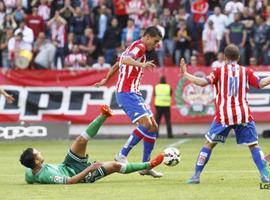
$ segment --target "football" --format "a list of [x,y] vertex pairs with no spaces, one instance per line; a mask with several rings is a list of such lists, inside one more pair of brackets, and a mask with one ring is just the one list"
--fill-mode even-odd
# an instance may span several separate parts
[[173,166],[177,165],[180,161],[181,157],[180,151],[177,148],[173,147],[169,147],[164,150],[164,158],[163,163],[168,166]]

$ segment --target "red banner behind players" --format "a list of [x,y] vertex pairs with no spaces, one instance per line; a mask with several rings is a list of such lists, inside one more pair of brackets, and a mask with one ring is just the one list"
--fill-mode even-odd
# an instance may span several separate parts
[[[126,116],[122,110],[118,107],[115,98],[115,86],[117,77],[110,81],[106,87],[97,88],[92,85],[104,77],[107,71],[96,71],[92,70],[74,71],[58,71],[36,70],[0,70],[0,84],[9,92],[13,94],[16,100],[14,104],[6,104],[2,96],[0,100],[0,122],[15,122],[23,120],[28,121],[69,121],[80,124],[88,123],[97,115],[101,104],[107,104],[111,106],[116,115],[105,123],[109,124],[130,124],[130,120]],[[179,76],[179,68],[164,68],[153,71],[149,71],[145,70],[141,87],[143,95],[154,111],[153,100],[153,91],[154,85],[158,83],[160,75],[164,74],[174,90],[173,94],[172,111],[172,123],[208,123],[212,120],[214,112],[214,95],[212,87],[208,86],[203,88],[195,86]],[[270,121],[270,87],[260,90],[250,88],[249,101],[253,115],[256,121],[261,122],[265,122]],[[190,69],[199,76],[206,76],[212,69],[201,67]],[[269,69],[265,68],[256,68],[257,74],[262,77],[269,75]]]

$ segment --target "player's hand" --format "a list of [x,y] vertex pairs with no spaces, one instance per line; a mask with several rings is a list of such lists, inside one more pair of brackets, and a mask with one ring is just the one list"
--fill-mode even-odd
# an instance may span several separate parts
[[180,63],[180,68],[181,74],[184,74],[187,70],[187,68],[184,58],[181,58]]
[[5,97],[8,104],[12,104],[15,100],[13,96],[8,94],[6,94]]
[[95,162],[93,163],[88,167],[90,171],[91,172],[97,169],[103,165],[103,163],[99,162]]
[[105,85],[107,81],[105,78],[101,80],[101,81],[94,84],[95,87],[99,87]]
[[155,66],[157,65],[155,65],[153,60],[149,61],[148,61],[144,63],[143,62],[143,67],[146,68],[152,69],[157,67]]

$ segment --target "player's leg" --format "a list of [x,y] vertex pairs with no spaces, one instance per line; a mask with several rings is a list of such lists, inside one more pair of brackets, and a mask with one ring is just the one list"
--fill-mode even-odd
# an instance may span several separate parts
[[208,162],[210,158],[212,151],[217,144],[218,143],[224,143],[229,133],[231,127],[227,127],[222,125],[214,120],[212,123],[210,128],[208,132],[205,136],[207,140],[202,148],[199,153],[195,166],[195,172],[193,176],[187,181],[187,183],[192,184],[196,184],[200,183],[200,176],[204,168]]
[[[144,149],[143,152],[143,157],[142,161],[145,162],[149,161],[151,156],[152,151],[153,151],[156,140],[158,127],[156,122],[153,116],[150,117],[150,118],[152,126],[150,128],[148,132],[144,135],[143,144]],[[160,172],[154,171],[156,170],[150,169],[152,170],[146,170],[140,171],[140,175],[149,175],[155,178],[159,178],[163,176],[164,175]],[[151,116],[151,113],[150,114]]]
[[261,148],[259,147],[258,142],[258,137],[254,122],[252,121],[253,122],[249,122],[244,125],[238,125],[235,129],[237,144],[247,144],[249,148],[252,155],[253,160],[257,168],[260,173],[262,182],[270,182],[270,173],[268,165],[267,167],[267,162],[265,159],[264,154]]
[[94,120],[90,123],[84,132],[82,132],[80,136],[78,136],[72,144],[70,150],[72,153],[80,157],[85,157],[86,155],[86,149],[88,141],[88,140],[96,135],[99,129],[108,117],[112,116],[112,112],[108,106],[104,105],[102,106],[101,107],[101,114]]
[[164,108],[165,122],[166,122],[167,134],[168,138],[173,138],[172,129],[171,122],[171,118],[170,107],[164,107],[163,110]]
[[126,158],[129,153],[134,146],[141,140],[148,131],[151,126],[151,121],[148,116],[148,113],[144,107],[144,105],[142,104],[140,96],[134,93],[118,93],[117,96],[117,100],[118,104],[125,112],[131,120],[133,123],[137,123],[138,125],[132,132],[130,136],[120,151],[119,154],[116,155],[115,160],[119,162],[127,162]]
[[105,162],[103,165],[106,171],[106,175],[108,175],[116,172],[124,174],[132,173],[138,171],[145,170],[149,170],[161,164],[164,158],[164,154],[162,153],[160,154],[159,154],[151,160],[147,162],[137,163],[122,163],[114,161],[110,162]]

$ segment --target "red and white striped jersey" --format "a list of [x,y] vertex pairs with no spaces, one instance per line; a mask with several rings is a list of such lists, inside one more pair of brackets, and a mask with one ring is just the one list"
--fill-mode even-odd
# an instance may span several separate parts
[[134,92],[140,94],[140,85],[141,79],[143,75],[143,69],[140,67],[133,66],[127,65],[121,63],[123,58],[126,57],[131,57],[135,60],[141,62],[145,62],[146,58],[145,57],[145,53],[146,49],[144,45],[141,40],[136,40],[138,41],[133,42],[121,55],[119,62],[119,73],[117,85],[117,92]]
[[207,77],[208,82],[214,85],[216,96],[215,103],[216,115],[215,117],[216,121],[222,124],[231,125],[246,123],[253,120],[248,103],[247,99],[247,95],[250,85],[256,88],[259,88],[259,78],[254,73],[252,69],[246,68],[235,63],[230,63],[221,68],[217,68],[209,75]]

